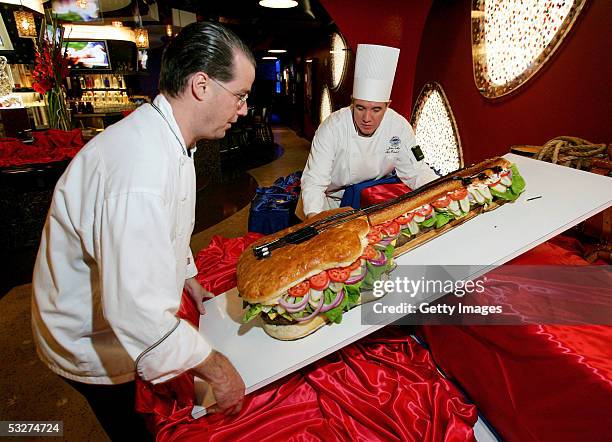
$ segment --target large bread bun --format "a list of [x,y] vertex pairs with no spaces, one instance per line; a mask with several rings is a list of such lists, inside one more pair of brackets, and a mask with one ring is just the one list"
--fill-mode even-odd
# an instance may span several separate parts
[[320,315],[307,322],[288,325],[276,325],[264,323],[263,327],[265,332],[272,337],[281,340],[295,340],[306,336],[314,332],[325,325],[327,323],[327,319],[324,315]]
[[[369,215],[369,220],[372,226],[384,223],[426,204],[428,204],[447,193],[458,189],[464,186],[460,180],[445,180],[441,178],[429,184],[429,189],[421,191],[415,196],[384,208]],[[453,176],[465,178],[480,174],[489,175],[493,173],[491,169],[495,167],[509,168],[512,164],[507,160],[500,157],[489,159],[475,165],[470,166],[452,174]],[[476,177],[471,181],[476,182],[483,181]]]
[[304,222],[260,239],[242,253],[237,268],[237,287],[241,297],[249,303],[276,304],[277,298],[291,287],[308,278],[328,269],[350,265],[360,257],[367,244],[367,236],[370,227],[365,216],[348,221],[323,231],[308,241],[298,244],[288,244],[281,249],[272,251],[271,256],[263,259],[257,259],[252,252],[252,247],[270,242],[331,215],[349,210],[351,208],[341,208],[320,213]]

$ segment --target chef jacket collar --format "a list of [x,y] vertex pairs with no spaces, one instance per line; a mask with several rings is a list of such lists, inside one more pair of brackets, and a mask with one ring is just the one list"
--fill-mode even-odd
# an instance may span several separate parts
[[[168,122],[170,126],[174,132],[180,139],[184,148],[186,144],[181,131],[174,117],[173,113],[172,108],[168,100],[161,93],[156,96],[153,102],[161,111]],[[194,146],[186,147],[189,157],[193,157],[193,154],[196,150],[195,143]],[[182,148],[177,151],[182,153]],[[167,127],[166,123],[162,124]],[[174,138],[174,135],[171,136]]]

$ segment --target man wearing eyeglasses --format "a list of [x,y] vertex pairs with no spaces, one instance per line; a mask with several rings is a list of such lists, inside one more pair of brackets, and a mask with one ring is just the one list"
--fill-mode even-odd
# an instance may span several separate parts
[[203,300],[209,295],[194,278],[197,272],[189,245],[194,224],[195,198],[194,145],[198,139],[219,139],[247,111],[246,102],[255,74],[255,61],[249,49],[235,34],[217,24],[195,23],[184,28],[165,50],[160,73],[160,95],[96,137],[79,152],[57,184],[42,238],[33,277],[32,319],[34,336],[39,356],[48,367],[84,395],[110,438],[140,440],[150,438],[134,409],[134,380],[136,376],[155,384],[167,381],[187,371],[208,381],[217,399],[216,410],[231,414],[240,410],[244,393],[244,382],[229,360],[211,347],[192,325],[176,317],[183,289],[189,293],[203,315]]
[[345,188],[364,181],[383,178],[395,170],[398,176],[408,187],[415,189],[437,177],[425,162],[421,152],[415,147],[416,140],[411,127],[404,117],[388,107],[400,49],[383,46],[359,44],[357,51],[352,100],[352,104],[333,113],[319,126],[313,140],[311,149],[301,180],[301,194],[296,215],[301,218],[311,216],[325,210],[339,207]]

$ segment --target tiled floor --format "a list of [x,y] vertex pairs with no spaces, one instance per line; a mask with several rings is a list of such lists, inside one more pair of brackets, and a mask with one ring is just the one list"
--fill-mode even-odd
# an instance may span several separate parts
[[[30,328],[30,284],[25,284],[14,288],[0,299],[0,354],[3,360],[0,369],[0,420],[60,420],[64,422],[64,440],[73,441],[103,441],[107,439],[84,399],[54,375],[41,363],[36,355]],[[275,141],[284,148],[284,155],[271,163],[249,171],[260,186],[267,186],[273,183],[276,178],[302,169],[306,161],[310,144],[307,140],[300,138],[291,130],[280,128],[274,130]],[[194,235],[191,243],[194,253],[207,245],[213,235],[232,237],[244,235],[247,230],[249,205],[247,205],[228,218]]]

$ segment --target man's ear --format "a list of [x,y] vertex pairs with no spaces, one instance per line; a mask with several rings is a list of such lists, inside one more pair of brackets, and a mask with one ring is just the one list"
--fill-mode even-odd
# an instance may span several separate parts
[[198,100],[204,100],[207,91],[206,88],[210,85],[210,80],[207,74],[203,72],[197,72],[189,78],[189,86],[191,90],[193,96]]

